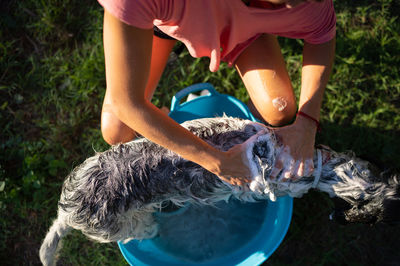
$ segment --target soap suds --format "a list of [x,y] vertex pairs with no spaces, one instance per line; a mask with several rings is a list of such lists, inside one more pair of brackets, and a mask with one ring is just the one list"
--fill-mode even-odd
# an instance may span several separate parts
[[286,100],[282,97],[278,97],[272,100],[272,102],[273,106],[279,110],[279,111],[283,111],[286,108],[287,104]]

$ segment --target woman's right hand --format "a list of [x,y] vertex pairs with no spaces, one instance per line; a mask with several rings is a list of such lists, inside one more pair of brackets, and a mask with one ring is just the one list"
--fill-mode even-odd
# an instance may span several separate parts
[[239,144],[234,146],[226,152],[221,152],[218,157],[220,161],[216,164],[213,163],[211,167],[204,167],[209,171],[217,175],[220,179],[233,185],[242,186],[246,185],[247,183],[251,182],[251,173],[249,167],[246,162],[245,149],[244,144]]

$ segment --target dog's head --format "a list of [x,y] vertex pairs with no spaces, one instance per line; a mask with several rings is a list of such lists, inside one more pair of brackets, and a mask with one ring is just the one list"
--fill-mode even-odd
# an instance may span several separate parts
[[391,173],[387,171],[380,174],[379,181],[375,181],[365,192],[367,195],[355,201],[341,200],[343,199],[336,200],[335,205],[335,209],[331,216],[332,219],[342,224],[353,223],[359,223],[374,224],[379,223],[392,224],[392,225],[400,223],[400,175]]

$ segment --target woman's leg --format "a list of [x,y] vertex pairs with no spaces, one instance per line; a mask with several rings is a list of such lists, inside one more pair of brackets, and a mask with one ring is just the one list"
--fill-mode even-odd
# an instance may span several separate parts
[[[132,140],[136,135],[135,131],[130,128],[116,117],[112,110],[111,102],[110,100],[109,93],[106,89],[103,105],[101,119],[101,128],[103,137],[106,142],[112,145],[114,144],[127,142]],[[169,57],[169,55],[176,42],[175,40],[164,39],[153,35],[152,54],[149,77],[145,91],[145,97],[150,100],[152,97],[163,72]]]
[[234,63],[247,89],[251,99],[257,110],[264,120],[272,126],[282,126],[289,123],[293,119],[297,109],[295,97],[292,86],[278,42],[275,36],[267,34],[263,34],[247,48],[242,53]]

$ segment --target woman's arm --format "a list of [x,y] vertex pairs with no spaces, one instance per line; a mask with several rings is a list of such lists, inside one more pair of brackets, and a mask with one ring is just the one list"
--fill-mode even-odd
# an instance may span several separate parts
[[222,179],[233,184],[243,184],[250,175],[249,169],[244,163],[243,156],[240,147],[236,147],[225,153],[214,148],[182,127],[153,105],[145,96],[145,89],[147,81],[149,75],[153,30],[140,29],[121,22],[106,11],[104,17],[104,46],[106,70],[107,89],[110,94],[113,111],[121,121],[148,139],[179,154],[186,159],[194,162],[217,175]]
[[[314,44],[304,43],[303,53],[302,84],[299,105],[299,111],[319,121],[320,115],[320,110],[324,92],[327,83],[331,72],[334,59],[335,49],[335,39],[322,44]],[[292,125],[276,130],[282,141],[289,149],[283,152],[283,158],[277,165],[277,167],[272,176],[276,176],[283,168],[283,176],[287,178],[293,177],[297,178],[305,175],[309,175],[313,170],[313,157],[317,124],[311,119],[301,115],[298,115],[295,121]],[[288,163],[287,160],[291,155],[292,162]]]
[[323,44],[313,44],[305,43],[303,50],[303,57],[302,80],[301,91],[299,105],[299,110],[311,116],[319,121],[321,104],[322,102],[324,91],[329,79],[333,64],[335,52],[335,38]]

